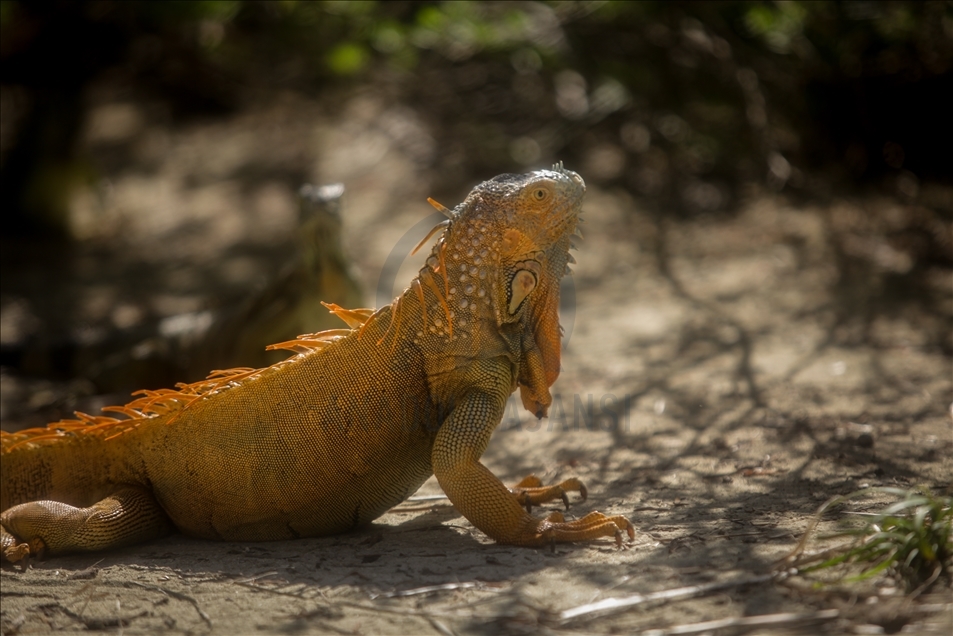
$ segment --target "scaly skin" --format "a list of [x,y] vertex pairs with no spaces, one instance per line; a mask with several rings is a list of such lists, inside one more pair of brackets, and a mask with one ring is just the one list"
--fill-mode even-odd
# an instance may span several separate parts
[[84,417],[3,437],[0,488],[0,548],[8,561],[30,555],[101,549],[161,536],[173,527],[192,536],[229,540],[272,540],[340,533],[365,525],[408,497],[433,473],[459,512],[498,542],[532,546],[605,537],[635,536],[629,520],[595,513],[567,523],[559,512],[538,520],[523,508],[585,490],[575,478],[547,488],[530,476],[510,491],[479,462],[510,394],[519,386],[524,407],[542,418],[552,400],[549,391],[559,372],[558,292],[586,186],[578,175],[559,166],[550,171],[500,176],[479,186],[450,215],[452,219],[411,286],[392,304],[376,312],[329,307],[353,328],[305,336],[276,346],[300,352],[296,356],[261,370],[236,370],[174,391],[151,392],[121,409],[130,419]]

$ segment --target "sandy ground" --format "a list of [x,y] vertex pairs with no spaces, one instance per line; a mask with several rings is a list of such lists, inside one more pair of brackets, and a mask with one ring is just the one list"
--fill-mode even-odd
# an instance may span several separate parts
[[[495,545],[452,509],[433,479],[416,496],[358,535],[262,544],[209,543],[178,536],[107,554],[73,556],[2,569],[2,633],[103,630],[121,633],[632,633],[723,619],[782,614],[776,625],[750,628],[757,633],[950,632],[953,616],[949,586],[909,602],[883,582],[848,593],[812,588],[804,580],[765,581],[773,562],[791,550],[818,506],[833,495],[873,486],[926,487],[949,495],[953,461],[951,336],[953,287],[949,269],[904,270],[869,219],[894,218],[901,204],[874,196],[795,205],[779,195],[752,192],[737,215],[677,221],[641,208],[623,192],[590,185],[583,241],[562,316],[569,335],[551,419],[536,422],[513,401],[483,460],[507,483],[533,472],[547,482],[576,475],[589,486],[589,501],[573,500],[571,515],[595,510],[628,516],[638,529],[635,542],[620,550],[610,540],[538,550]],[[105,179],[76,196],[74,230],[85,239],[70,277],[49,293],[83,301],[70,320],[87,326],[133,319],[141,309],[134,290],[147,285],[152,311],[169,314],[200,309],[212,293],[233,297],[276,271],[282,244],[294,230],[294,179],[346,183],[345,244],[372,304],[384,262],[400,238],[431,212],[424,199],[435,193],[449,206],[461,199],[432,191],[432,172],[419,160],[429,140],[425,126],[406,110],[386,108],[369,97],[353,96],[341,115],[330,116],[302,98],[288,97],[223,121],[172,129],[150,121],[148,110],[106,98],[94,114],[86,142]],[[729,583],[698,596],[651,600],[618,613],[569,619],[560,613],[591,602],[719,582]],[[48,407],[58,385],[4,376],[5,428],[30,420],[12,401]],[[28,285],[5,273],[3,330],[31,325],[29,287],[57,277],[38,264]],[[405,285],[420,262],[408,258],[396,276]],[[886,498],[873,496],[851,507],[870,511]],[[133,281],[115,272],[141,272]]]

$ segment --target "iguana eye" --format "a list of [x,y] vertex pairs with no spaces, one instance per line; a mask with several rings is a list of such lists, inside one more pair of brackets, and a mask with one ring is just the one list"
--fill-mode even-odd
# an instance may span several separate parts
[[534,200],[538,202],[544,201],[549,195],[548,191],[542,188],[538,188],[533,191],[532,195]]

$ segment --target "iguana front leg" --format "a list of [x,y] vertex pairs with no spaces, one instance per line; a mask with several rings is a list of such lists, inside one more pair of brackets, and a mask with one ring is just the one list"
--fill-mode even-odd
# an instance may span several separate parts
[[134,544],[163,536],[171,531],[172,524],[151,493],[140,487],[127,486],[119,489],[108,497],[86,508],[79,508],[59,502],[46,500],[26,503],[11,507],[0,514],[0,559],[15,562],[29,556],[45,557],[73,552],[92,551]]
[[580,541],[603,537],[614,537],[621,544],[623,530],[634,539],[634,528],[628,520],[621,516],[608,517],[599,513],[591,513],[578,520],[566,522],[560,513],[553,513],[546,519],[536,519],[524,510],[517,495],[513,493],[479,461],[493,431],[500,421],[504,412],[506,396],[502,391],[497,394],[474,390],[457,405],[438,431],[432,453],[432,466],[439,483],[458,511],[478,528],[499,543],[530,546],[540,546],[558,542]]

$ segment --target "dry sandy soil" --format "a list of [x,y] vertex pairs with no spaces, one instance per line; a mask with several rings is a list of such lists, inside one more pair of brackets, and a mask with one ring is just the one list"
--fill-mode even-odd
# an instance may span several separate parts
[[[589,487],[589,501],[573,500],[571,515],[595,510],[630,517],[637,529],[635,541],[621,550],[608,540],[536,550],[495,545],[456,512],[432,479],[410,500],[357,535],[262,544],[211,543],[176,536],[112,553],[66,557],[2,569],[2,632],[107,630],[120,633],[631,633],[682,627],[680,632],[840,633],[951,632],[953,613],[948,583],[911,602],[884,580],[845,593],[838,588],[813,589],[803,578],[767,581],[773,563],[792,549],[820,504],[834,495],[874,486],[925,487],[949,495],[953,470],[951,331],[953,288],[949,269],[912,269],[904,251],[884,238],[907,208],[893,200],[868,197],[795,205],[780,195],[751,192],[737,214],[678,222],[643,209],[624,193],[589,184],[584,241],[563,309],[568,335],[552,418],[537,423],[513,401],[483,460],[506,483],[533,472],[547,482],[577,475]],[[75,196],[72,223],[82,242],[65,263],[4,272],[3,330],[9,335],[43,327],[39,296],[74,299],[66,329],[135,321],[145,301],[160,315],[199,309],[213,296],[233,297],[276,272],[295,221],[294,178],[346,184],[345,245],[372,304],[386,255],[417,222],[430,214],[428,194],[454,205],[466,192],[436,193],[425,160],[433,142],[411,112],[355,94],[341,115],[330,117],[315,104],[291,95],[228,119],[172,129],[152,120],[148,108],[105,97],[94,111],[84,144],[105,179]],[[4,428],[14,428],[56,400],[73,405],[62,385],[4,375]],[[649,599],[624,611],[571,618],[560,613],[591,602],[718,583],[697,595]],[[850,510],[871,511],[888,499],[883,494],[856,501]],[[420,262],[409,258],[396,276],[405,285]],[[745,626],[744,619],[775,614],[775,624]],[[728,618],[723,628],[687,625]],[[821,526],[830,530],[839,515],[830,515]]]

